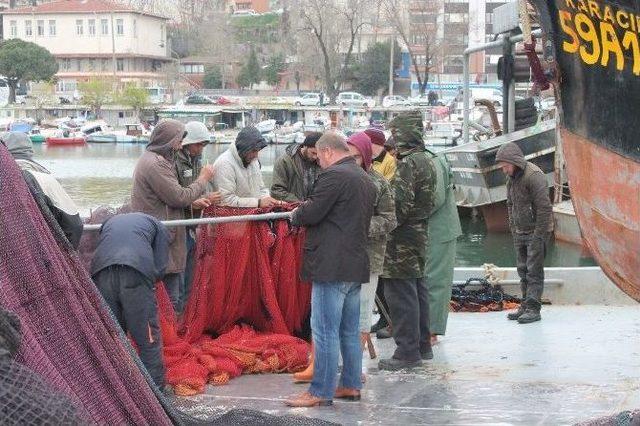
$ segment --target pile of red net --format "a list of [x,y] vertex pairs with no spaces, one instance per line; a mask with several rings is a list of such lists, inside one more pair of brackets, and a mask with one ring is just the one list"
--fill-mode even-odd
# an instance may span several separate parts
[[[220,385],[244,373],[293,372],[305,367],[308,359],[309,344],[293,335],[300,332],[310,308],[310,285],[300,282],[299,275],[304,234],[302,230],[293,227],[285,220],[269,222],[246,222],[201,226],[199,230],[196,266],[191,293],[182,322],[177,321],[167,294],[162,286],[158,286],[158,303],[168,381],[179,395],[191,395],[203,392],[206,384]],[[207,216],[233,216],[265,212],[255,209],[212,208],[205,212]]]

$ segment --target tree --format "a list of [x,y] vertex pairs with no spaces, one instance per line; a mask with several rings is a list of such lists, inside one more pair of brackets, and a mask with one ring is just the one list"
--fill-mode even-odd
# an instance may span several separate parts
[[207,69],[205,74],[203,78],[203,84],[204,88],[209,89],[217,89],[222,88],[222,75],[221,71],[219,67],[212,67]]
[[84,82],[79,83],[79,91],[80,91],[83,103],[90,107],[97,117],[99,117],[102,106],[112,101],[112,82],[106,79],[94,77]]
[[[324,73],[324,83],[331,102],[335,102],[339,90],[346,79],[353,57],[353,53],[356,40],[367,20],[368,12],[372,9],[370,0],[304,0],[297,3],[301,23],[301,36],[309,35],[313,41],[312,46],[316,48],[316,55],[321,60]],[[304,50],[306,46],[302,46],[297,50]]]
[[[378,42],[370,45],[364,53],[362,61],[354,65],[351,73],[356,90],[363,94],[373,96],[377,95],[379,90],[388,88],[389,76],[389,70],[390,42],[382,43]],[[394,48],[394,70],[401,63],[401,52],[397,44]]]
[[132,107],[135,111],[136,116],[140,118],[140,111],[149,105],[149,95],[148,91],[144,88],[137,87],[133,84],[128,84],[124,89],[121,94],[119,98],[120,101],[123,105]]
[[248,60],[241,69],[236,81],[241,88],[247,87],[251,87],[252,85],[260,82],[261,69],[257,57],[257,55],[254,49],[251,50]]
[[268,63],[264,70],[264,79],[269,85],[273,86],[277,85],[280,81],[280,74],[284,71],[286,66],[283,55],[277,55],[270,58]]
[[437,60],[443,48],[441,41],[436,39],[437,31],[437,24],[425,18],[436,15],[439,5],[434,1],[422,1],[412,3],[413,13],[424,18],[419,22],[411,23],[406,13],[407,9],[402,3],[403,0],[383,0],[389,22],[398,34],[408,50],[419,87],[419,94],[424,94],[429,81],[430,74],[437,66]]
[[4,76],[10,89],[9,98],[9,103],[15,103],[15,95],[17,86],[20,81],[26,82],[31,81],[46,81],[51,80],[58,70],[58,66],[55,59],[48,50],[33,43],[24,41],[19,39],[10,39],[0,44],[0,75]]

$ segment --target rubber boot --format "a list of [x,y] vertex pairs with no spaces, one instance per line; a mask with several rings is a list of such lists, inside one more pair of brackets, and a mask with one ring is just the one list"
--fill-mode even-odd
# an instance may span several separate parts
[[312,344],[308,367],[303,371],[296,373],[294,373],[293,377],[294,383],[311,383],[313,378],[314,368],[314,348]]
[[524,301],[523,301],[518,308],[517,311],[508,313],[507,318],[510,320],[517,320],[524,314],[526,310],[526,306]]
[[538,301],[529,299],[531,300],[527,300],[525,312],[518,318],[518,323],[525,324],[535,322],[541,320],[540,309],[541,311],[541,305]]

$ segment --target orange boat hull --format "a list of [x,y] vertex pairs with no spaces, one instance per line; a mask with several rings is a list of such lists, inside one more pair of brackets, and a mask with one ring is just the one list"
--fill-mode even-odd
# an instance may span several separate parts
[[47,145],[64,146],[69,145],[82,145],[86,144],[86,138],[58,138],[50,137],[46,139]]
[[640,302],[640,163],[615,153],[563,128],[562,133],[563,150],[566,160],[567,172],[574,206],[584,241],[608,277],[633,299]]

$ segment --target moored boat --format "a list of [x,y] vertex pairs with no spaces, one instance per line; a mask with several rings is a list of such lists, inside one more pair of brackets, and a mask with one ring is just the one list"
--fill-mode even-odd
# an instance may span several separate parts
[[49,146],[65,146],[82,145],[86,145],[86,140],[84,137],[74,136],[69,137],[50,137],[46,138],[46,144]]
[[582,0],[534,0],[547,41],[546,60],[557,66],[556,84],[559,88],[561,139],[573,204],[585,243],[608,277],[635,300],[640,301],[640,139],[640,121],[636,118],[640,107],[640,38],[637,19],[640,15],[640,3],[636,0],[602,0],[597,2]]

